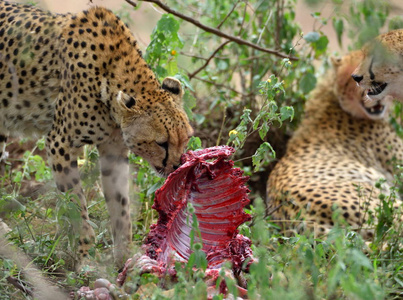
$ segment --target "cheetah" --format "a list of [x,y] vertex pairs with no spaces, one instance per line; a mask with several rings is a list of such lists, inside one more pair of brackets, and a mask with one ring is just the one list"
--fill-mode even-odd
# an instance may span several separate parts
[[[333,67],[324,78],[311,93],[305,109],[305,117],[289,142],[285,155],[276,165],[269,177],[267,187],[268,210],[272,212],[275,220],[282,220],[281,224],[284,228],[301,232],[307,230],[324,237],[334,225],[333,215],[336,209],[340,217],[355,229],[360,229],[368,218],[369,210],[374,212],[380,201],[378,197],[381,191],[373,187],[381,177],[387,181],[382,188],[387,189],[392,186],[394,170],[391,161],[395,159],[399,161],[403,160],[403,143],[390,124],[386,121],[392,102],[392,97],[387,97],[375,102],[366,101],[365,93],[357,87],[350,74],[362,59],[362,51],[355,51],[339,59],[332,59]],[[370,230],[361,230],[363,237],[369,240],[374,233]],[[397,207],[402,204],[398,198],[393,205]],[[305,221],[294,221],[297,217]],[[330,79],[334,84],[329,86]]]
[[354,71],[352,75],[353,78],[361,88],[366,90],[367,95],[370,100],[379,100],[388,95],[403,103],[403,29],[399,29],[381,35],[363,47],[363,52],[364,58],[362,62]]
[[128,187],[129,168],[128,163],[128,151],[145,158],[160,176],[166,176],[179,166],[181,156],[193,131],[182,105],[183,90],[178,79],[167,77],[161,84],[143,58],[136,40],[126,25],[108,9],[101,7],[93,7],[77,14],[52,14],[31,6],[0,1],[0,139],[3,159],[6,140],[9,135],[39,136],[46,135],[46,149],[57,187],[62,192],[69,192],[73,201],[77,201],[80,205],[82,222],[78,244],[78,262],[86,258],[95,238],[94,231],[89,222],[86,201],[81,185],[77,159],[84,145],[95,145],[99,153],[103,191],[109,212],[114,243],[115,262],[120,265],[125,259],[132,236],[132,227],[130,217]]

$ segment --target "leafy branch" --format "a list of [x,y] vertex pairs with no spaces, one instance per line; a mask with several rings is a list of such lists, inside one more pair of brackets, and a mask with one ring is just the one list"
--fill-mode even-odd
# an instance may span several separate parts
[[[266,98],[257,116],[253,119],[251,116],[251,109],[244,109],[243,114],[240,118],[241,120],[238,126],[229,132],[229,139],[227,144],[232,144],[237,150],[242,148],[248,136],[257,131],[261,139],[264,140],[272,124],[276,122],[281,126],[283,121],[287,119],[293,120],[294,114],[294,109],[290,106],[285,106],[281,107],[278,113],[279,108],[275,100],[276,95],[280,93],[285,93],[283,82],[279,80],[276,76],[272,75],[267,81],[260,84],[260,94]],[[258,171],[261,166],[274,160],[276,156],[275,150],[272,147],[268,142],[263,142],[252,157],[252,162],[254,166],[254,172]]]
[[[245,45],[247,46],[263,52],[269,53],[282,58],[288,58],[289,60],[296,61],[299,59],[293,56],[282,53],[278,51],[262,47],[255,44],[232,35],[227,34],[215,28],[207,26],[192,18],[176,11],[172,9],[168,6],[158,0],[142,0],[140,1],[154,3],[167,12],[180,18],[204,30],[205,31],[227,39],[241,45]],[[133,2],[129,0],[124,0],[128,3],[132,5]]]

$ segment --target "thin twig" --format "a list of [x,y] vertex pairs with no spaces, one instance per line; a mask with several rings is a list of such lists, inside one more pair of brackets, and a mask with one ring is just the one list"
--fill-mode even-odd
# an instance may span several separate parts
[[[263,52],[269,53],[277,56],[283,58],[287,58],[293,61],[297,61],[299,59],[296,57],[284,54],[275,50],[270,49],[262,47],[232,35],[227,34],[215,28],[210,27],[203,24],[196,20],[191,17],[187,16],[172,9],[158,0],[140,0],[144,2],[154,3],[167,12],[180,18],[202,29],[207,32],[209,32],[232,41],[238,44],[247,46]],[[130,4],[129,0],[124,0]]]
[[223,118],[221,126],[217,140],[216,145],[217,146],[221,145],[220,144],[220,142],[222,135],[223,130],[225,123],[226,119],[226,115],[227,107],[224,107],[223,114]]
[[23,284],[22,281],[14,277],[8,276],[6,279],[8,282],[18,289],[25,293],[26,295],[33,296],[33,292],[27,286],[26,288],[26,284]]
[[[267,216],[271,216],[271,215],[282,207],[282,204],[278,205],[278,206],[271,209],[272,210],[267,209],[266,214]],[[277,219],[276,221],[278,221]]]
[[181,51],[179,53],[184,56],[185,56],[189,57],[203,60],[208,60],[204,57],[195,55]]
[[208,57],[203,65],[192,73],[190,74],[189,75],[189,79],[191,79],[202,70],[206,67],[218,52],[226,45],[232,41],[230,41],[228,40],[223,43]]
[[264,56],[264,54],[260,55],[258,55],[246,57],[239,60],[245,61],[247,61],[263,58]]
[[244,11],[242,21],[242,22],[240,26],[239,33],[238,31],[238,36],[241,36],[241,34],[244,28],[243,29],[246,17],[247,10],[247,6],[245,4]]
[[25,282],[20,281],[18,278],[10,277],[6,280],[29,295],[33,294],[33,298],[44,300],[52,300],[56,299],[61,300],[69,299],[55,286],[49,284],[39,270],[32,266],[32,262],[31,259],[14,246],[10,245],[5,236],[5,229],[0,228],[0,256],[14,261],[18,268],[22,270],[25,275],[26,281],[32,288],[28,289],[25,285],[24,287]]
[[130,0],[125,0],[126,2],[134,7],[137,7],[137,4],[134,2]]
[[251,95],[249,94],[245,94],[234,89],[228,86],[211,81],[204,79],[200,77],[195,76],[194,78],[201,81],[215,86],[220,88],[224,88],[229,90],[244,97],[248,97]]
[[272,15],[272,11],[271,11],[262,29],[258,38],[257,43],[258,44],[260,43],[261,39],[266,28],[268,23],[270,20]]
[[229,17],[235,9],[238,4],[241,1],[239,0],[234,4],[234,5],[231,10],[220,23],[216,28],[218,29],[222,28],[221,27]]

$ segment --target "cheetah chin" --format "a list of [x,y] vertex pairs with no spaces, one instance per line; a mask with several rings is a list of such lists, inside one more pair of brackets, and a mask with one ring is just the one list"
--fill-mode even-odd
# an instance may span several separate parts
[[[362,101],[361,104],[366,113],[373,119],[382,119],[384,116],[386,112],[386,106],[381,102],[383,101],[379,100],[377,101]],[[367,106],[370,105],[372,106]]]

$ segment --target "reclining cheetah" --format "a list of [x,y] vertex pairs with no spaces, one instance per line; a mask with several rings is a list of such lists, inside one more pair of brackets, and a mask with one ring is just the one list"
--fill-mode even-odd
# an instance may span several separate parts
[[[358,51],[333,61],[334,67],[312,93],[306,104],[305,117],[294,135],[289,142],[285,156],[279,161],[270,175],[267,188],[269,211],[276,211],[272,214],[276,220],[284,220],[285,228],[301,230],[307,228],[319,234],[326,234],[334,224],[332,216],[336,207],[348,224],[359,229],[368,217],[367,209],[374,211],[379,204],[378,196],[380,192],[374,186],[378,179],[385,178],[390,185],[393,178],[393,171],[392,159],[403,160],[403,143],[385,119],[392,102],[390,97],[374,102],[365,103],[365,94],[357,88],[355,82],[351,79],[350,74],[362,59],[362,52]],[[362,231],[364,236],[369,237],[372,231]],[[290,221],[299,216],[306,221]],[[396,206],[401,204],[401,200],[396,200]],[[328,82],[336,82],[330,86]]]
[[142,57],[141,52],[133,35],[120,19],[107,9],[96,6],[78,14],[55,15],[30,6],[0,1],[0,145],[2,150],[9,134],[47,135],[47,151],[58,189],[63,192],[69,191],[78,197],[81,208],[82,226],[79,242],[80,259],[86,257],[94,237],[94,232],[88,221],[86,201],[82,190],[77,162],[77,157],[84,144],[95,144],[99,150],[103,189],[109,212],[115,245],[115,258],[118,264],[122,262],[131,239],[131,225],[128,196],[128,150],[146,159],[161,175],[166,176],[177,167],[192,130],[182,106],[182,91],[180,83],[176,79],[166,78],[161,85]]
[[393,97],[403,103],[403,29],[398,29],[379,36],[374,40],[370,42],[363,48],[364,58],[361,64],[357,67],[352,75],[353,79],[358,83],[361,88],[365,89],[369,99],[375,100],[379,100],[388,95]]

